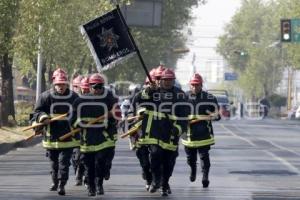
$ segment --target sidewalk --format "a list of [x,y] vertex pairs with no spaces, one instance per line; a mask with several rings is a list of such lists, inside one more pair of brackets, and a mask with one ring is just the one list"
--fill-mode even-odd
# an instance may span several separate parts
[[0,130],[0,155],[8,152],[13,149],[21,147],[30,146],[40,142],[41,138],[39,137],[35,137],[29,141],[24,140],[33,133],[32,131],[28,131],[24,132],[21,131],[22,127],[16,127],[12,128],[8,127],[1,127]]

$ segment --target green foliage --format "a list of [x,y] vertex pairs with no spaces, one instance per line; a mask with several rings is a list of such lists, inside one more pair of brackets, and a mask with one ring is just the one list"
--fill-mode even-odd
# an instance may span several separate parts
[[[278,7],[277,3],[273,1],[253,0],[244,0],[240,9],[234,16],[232,20],[225,29],[225,34],[220,37],[217,49],[220,54],[223,55],[233,69],[238,73],[240,78],[238,81],[239,86],[243,89],[247,97],[256,97],[266,95],[273,92],[277,87],[282,77],[281,73],[283,68],[282,61],[281,50],[280,46],[273,45],[279,40],[279,21],[276,10]],[[247,52],[247,56],[241,56],[234,52]]]
[[[48,70],[54,69],[58,65],[68,70],[72,74],[75,70],[85,74],[90,66],[95,70],[95,65],[88,48],[79,31],[79,26],[94,18],[107,12],[113,8],[113,1],[97,0],[66,0],[62,1],[52,0],[21,0],[20,8],[21,10],[20,22],[18,28],[18,34],[15,38],[16,45],[15,54],[17,58],[17,66],[24,75],[35,77],[38,36],[42,37],[42,46],[44,61]],[[165,0],[163,2],[162,26],[158,28],[150,28],[132,27],[131,31],[145,61],[146,65],[150,68],[158,65],[161,61],[174,68],[176,61],[181,55],[172,53],[172,47],[184,47],[185,38],[180,30],[186,25],[191,18],[190,13],[192,6],[206,2],[202,0],[183,0],[179,1]],[[110,80],[137,80],[141,81],[145,76],[139,60],[135,58],[128,61],[115,69],[105,72]],[[39,33],[38,28],[40,24],[43,30]],[[120,1],[121,4],[128,1]]]
[[29,115],[32,111],[34,107],[34,104],[30,102],[21,101],[16,103],[15,104],[16,114],[15,119],[18,126],[25,126],[30,125],[29,122]]
[[273,94],[268,98],[272,106],[276,107],[285,106],[286,106],[287,98],[283,96],[277,94]]
[[[278,0],[277,14],[278,20],[286,18],[287,19],[293,19],[300,18],[300,1],[296,0]],[[299,44],[287,43],[286,42],[283,46],[284,54],[286,62],[285,61],[285,66],[291,66],[296,69],[300,69],[300,56],[299,54],[300,48]]]
[[[17,45],[15,51],[19,65],[17,67],[26,75],[33,74],[35,76],[38,39],[39,35],[42,40],[42,45],[43,59],[46,66],[50,71],[58,65],[66,69],[72,74],[75,68],[80,68],[82,63],[83,58],[90,54],[82,37],[78,26],[98,16],[103,14],[113,7],[108,1],[103,1],[89,0],[85,1],[77,0],[68,0],[64,1],[50,0],[45,1],[33,0],[23,0],[21,3],[21,17],[18,29],[18,34],[15,38]],[[41,25],[42,29],[39,33],[39,25]]]
[[3,54],[8,52],[9,51],[13,48],[12,37],[13,39],[15,29],[15,25],[18,19],[19,0],[1,0],[0,3],[0,25],[1,23],[0,30],[0,55],[4,55]]

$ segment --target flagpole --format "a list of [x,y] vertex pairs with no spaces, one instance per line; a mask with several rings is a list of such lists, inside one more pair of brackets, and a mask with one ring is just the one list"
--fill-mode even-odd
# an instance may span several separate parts
[[117,3],[116,8],[117,6],[117,10],[120,16],[123,23],[127,30],[129,36],[139,58],[143,68],[150,82],[153,83],[153,80],[152,80],[148,70],[141,55],[139,50],[135,42],[133,37],[130,32],[130,30],[124,18],[120,9],[119,5]]

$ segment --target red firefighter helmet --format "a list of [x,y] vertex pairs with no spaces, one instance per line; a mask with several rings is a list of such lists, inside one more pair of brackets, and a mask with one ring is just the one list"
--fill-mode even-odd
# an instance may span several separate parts
[[175,74],[173,71],[173,70],[166,68],[168,69],[166,69],[162,72],[161,79],[176,79]]
[[151,71],[150,69],[149,75],[151,76],[151,80],[153,76],[155,78],[156,69],[154,67]]
[[84,78],[80,75],[76,77],[75,77],[72,82],[73,88],[74,86],[79,87],[81,83],[81,80]]
[[201,84],[203,83],[203,80],[200,74],[196,73],[192,76],[192,77],[190,81],[191,86],[192,85]]
[[53,72],[52,79],[53,81],[55,78],[55,77],[61,74],[65,74],[66,77],[67,74],[63,69],[59,68],[57,69]]
[[80,88],[85,89],[89,89],[89,78],[88,77],[84,77],[84,79],[83,77],[80,83]]
[[53,82],[54,85],[59,84],[68,84],[68,79],[66,75],[67,74],[61,73],[59,73],[54,77]]
[[[149,73],[150,76],[152,81],[155,81],[156,79],[155,75],[156,71],[155,67],[154,69],[152,69]],[[145,82],[145,84],[151,83],[150,82],[149,80],[148,77],[146,77]]]
[[89,84],[103,84],[104,82],[104,78],[98,73],[94,73],[96,74],[92,74],[89,79]]
[[160,65],[156,68],[154,76],[159,79],[160,78],[161,78],[163,71],[167,68],[163,65]]

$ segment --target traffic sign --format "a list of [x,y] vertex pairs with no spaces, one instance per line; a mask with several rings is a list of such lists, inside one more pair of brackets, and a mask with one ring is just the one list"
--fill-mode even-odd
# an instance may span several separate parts
[[291,19],[291,23],[292,29],[291,27],[292,33],[292,39],[291,37],[292,42],[300,42],[300,19]]
[[237,80],[238,76],[237,73],[232,72],[234,73],[225,72],[224,75],[224,80],[229,81]]

